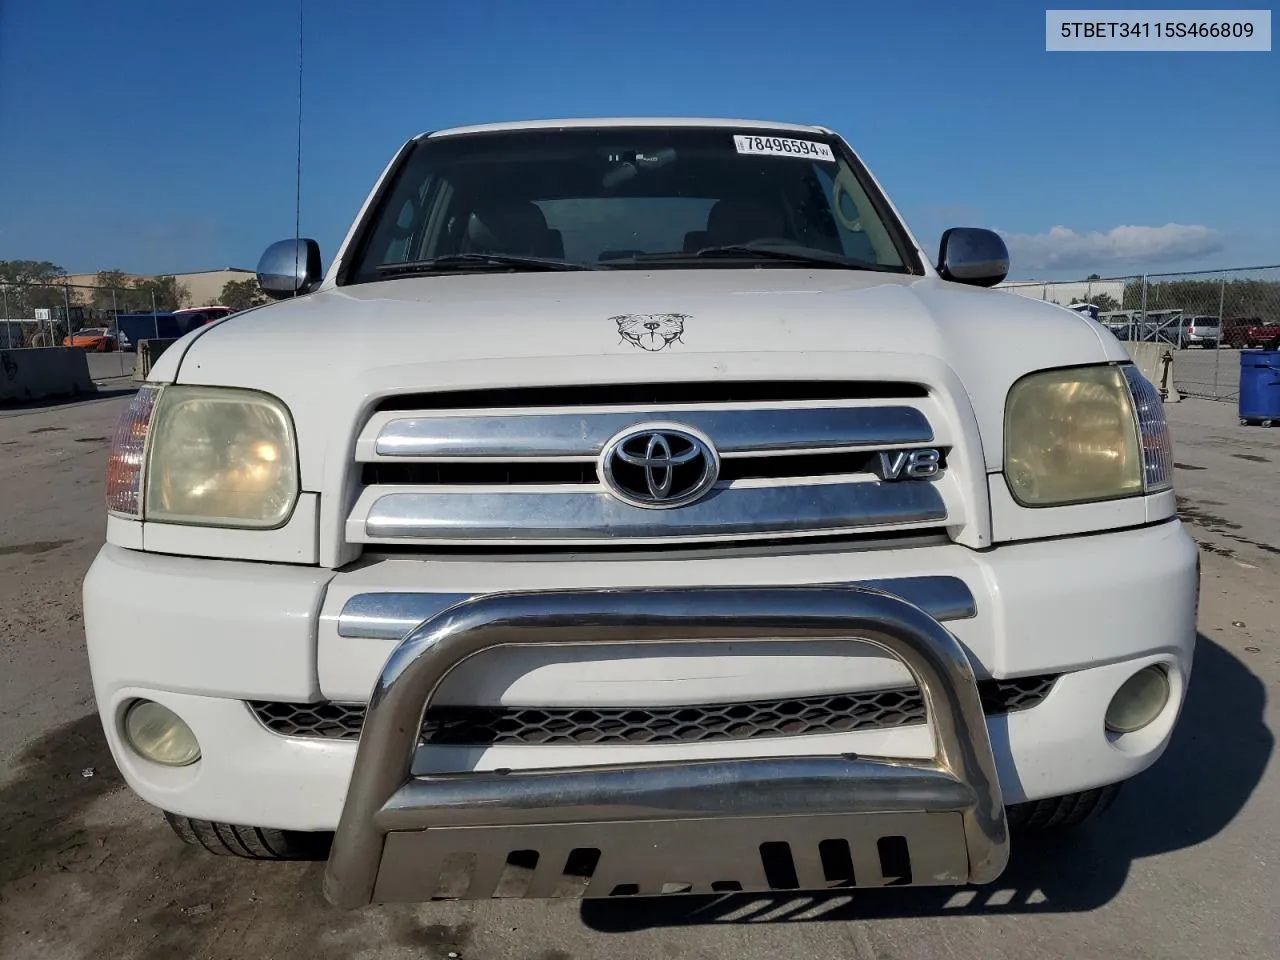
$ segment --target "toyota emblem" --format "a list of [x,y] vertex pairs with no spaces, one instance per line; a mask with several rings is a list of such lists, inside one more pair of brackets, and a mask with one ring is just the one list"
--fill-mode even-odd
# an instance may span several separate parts
[[605,445],[601,458],[601,477],[611,493],[617,498],[634,506],[659,509],[679,507],[696,501],[709,491],[719,476],[719,458],[710,440],[684,427],[664,424],[646,424],[631,428],[617,435]]

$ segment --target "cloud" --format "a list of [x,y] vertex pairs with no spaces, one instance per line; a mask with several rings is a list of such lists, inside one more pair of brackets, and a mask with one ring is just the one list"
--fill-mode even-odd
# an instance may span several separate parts
[[983,219],[982,209],[972,205],[960,203],[948,203],[946,204],[928,204],[916,206],[911,211],[912,215],[911,219],[918,219],[950,225],[961,225],[966,223],[979,222]]
[[1101,268],[1108,265],[1161,263],[1197,257],[1223,249],[1223,241],[1218,231],[1202,225],[1183,225],[1170,223],[1163,226],[1117,226],[1106,232],[1079,233],[1060,224],[1041,234],[1024,234],[1001,232],[1009,248],[1013,264],[1020,269],[1071,268]]

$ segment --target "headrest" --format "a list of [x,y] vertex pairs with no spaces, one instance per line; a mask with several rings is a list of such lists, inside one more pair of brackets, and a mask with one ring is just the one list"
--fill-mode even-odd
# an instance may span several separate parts
[[785,235],[785,221],[781,210],[777,206],[744,197],[719,200],[712,208],[708,216],[707,241],[710,246],[736,245],[766,238],[777,238]]

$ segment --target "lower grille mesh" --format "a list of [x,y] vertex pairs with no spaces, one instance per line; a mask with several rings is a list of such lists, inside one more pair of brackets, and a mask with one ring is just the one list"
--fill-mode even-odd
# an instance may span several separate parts
[[[689,706],[558,708],[443,706],[428,709],[420,739],[423,744],[482,745],[649,744],[707,742],[847,732],[924,723],[926,715],[923,699],[915,687],[857,693]],[[363,704],[248,701],[249,708],[266,728],[283,736],[358,740],[366,709]],[[983,710],[989,715],[1025,710],[1044,700],[1056,682],[1057,674],[979,682]]]

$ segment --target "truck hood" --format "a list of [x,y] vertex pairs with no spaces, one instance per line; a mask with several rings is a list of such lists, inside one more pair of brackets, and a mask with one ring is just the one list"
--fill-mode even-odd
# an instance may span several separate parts
[[936,279],[854,271],[766,268],[432,276],[322,289],[310,295],[238,314],[195,332],[164,354],[152,372],[152,380],[252,388],[276,395],[289,405],[297,423],[304,490],[320,490],[330,456],[348,460],[359,424],[378,399],[396,393],[527,385],[755,379],[859,379],[923,381],[971,406],[981,432],[988,469],[999,470],[1004,400],[1011,383],[1030,370],[1128,358],[1121,345],[1101,328],[1070,310],[1002,292],[967,287]]

